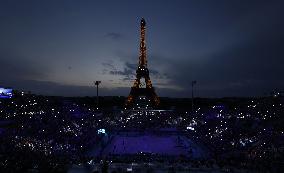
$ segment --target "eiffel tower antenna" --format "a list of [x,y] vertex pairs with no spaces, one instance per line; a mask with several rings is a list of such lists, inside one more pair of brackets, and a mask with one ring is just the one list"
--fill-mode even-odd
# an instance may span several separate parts
[[[151,82],[149,75],[149,71],[147,67],[146,45],[145,37],[146,31],[146,22],[144,18],[142,18],[140,24],[140,49],[139,62],[138,67],[136,71],[136,78],[132,87],[129,95],[126,101],[126,102],[125,106],[129,108],[139,96],[144,96],[148,98],[151,102],[153,107],[157,107],[159,105],[160,101]],[[141,78],[145,78],[146,88],[141,88]]]

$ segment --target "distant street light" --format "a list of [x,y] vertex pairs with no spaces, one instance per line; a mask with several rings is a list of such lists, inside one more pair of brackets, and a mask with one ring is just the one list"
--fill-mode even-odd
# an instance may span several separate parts
[[197,82],[195,79],[193,82],[192,80],[192,114],[194,111],[194,88],[193,90],[194,86],[194,84],[195,86]]
[[98,91],[99,83],[100,85],[101,81],[94,81],[94,83],[97,87],[97,110],[99,106],[99,102]]

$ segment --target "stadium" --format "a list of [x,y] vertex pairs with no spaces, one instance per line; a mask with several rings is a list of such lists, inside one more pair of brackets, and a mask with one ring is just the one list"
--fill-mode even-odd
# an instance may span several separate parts
[[67,0],[57,1],[16,0],[0,2],[0,160],[0,173],[26,172],[31,173],[269,173],[282,173],[284,169],[284,83],[282,75],[284,60],[283,1],[168,1],[164,0],[148,1],[131,0],[117,1],[73,1]]
[[[94,106],[97,98],[81,98],[77,97],[71,98],[42,96],[23,92],[13,91],[13,97],[2,99],[0,104],[1,114],[1,169],[6,172],[14,172],[23,171],[32,172],[36,171],[43,172],[100,172],[104,170],[111,172],[224,172],[257,172],[261,170],[266,170],[272,172],[278,172],[283,169],[283,140],[284,134],[282,113],[284,108],[283,96],[274,96],[256,99],[245,98],[209,99],[196,98],[197,108],[195,112],[188,111],[186,105],[191,103],[190,99],[184,100],[185,104],[180,104],[179,99],[160,98],[162,103],[169,102],[173,105],[178,104],[175,110],[158,110],[128,111],[106,106],[98,110]],[[100,103],[104,105],[123,104],[126,98],[119,97],[121,101],[114,98],[100,97]]]

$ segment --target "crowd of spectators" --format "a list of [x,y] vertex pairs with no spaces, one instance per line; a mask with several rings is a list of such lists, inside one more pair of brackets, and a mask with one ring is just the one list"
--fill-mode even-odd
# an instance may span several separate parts
[[[174,128],[184,133],[196,142],[205,146],[212,157],[204,163],[215,163],[221,166],[228,165],[242,168],[267,170],[278,169],[284,162],[284,128],[283,124],[284,102],[282,97],[251,98],[222,100],[207,104],[196,104],[193,112],[190,107],[186,110],[168,110],[127,110],[123,108],[119,109],[113,105],[108,109],[99,109],[89,100],[59,97],[40,96],[17,91],[11,99],[0,99],[0,171],[10,172],[31,170],[43,170],[47,172],[58,171],[65,172],[69,164],[85,164],[91,159],[84,154],[92,147],[98,145],[101,141],[101,136],[97,134],[97,130],[103,128],[110,132],[116,132],[120,130],[158,130],[164,128]],[[194,160],[190,163],[200,163]],[[100,160],[100,158],[93,158],[93,160]]]

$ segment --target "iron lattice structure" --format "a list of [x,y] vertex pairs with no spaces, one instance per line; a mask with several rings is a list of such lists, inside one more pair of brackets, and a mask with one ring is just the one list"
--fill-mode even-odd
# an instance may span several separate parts
[[[129,95],[126,102],[125,106],[129,108],[139,96],[145,96],[149,99],[152,104],[153,107],[157,107],[160,103],[159,97],[157,95],[150,79],[149,75],[149,71],[147,67],[146,47],[145,37],[146,27],[146,23],[144,19],[143,18],[141,19],[140,28],[141,32],[140,37],[140,51],[139,62],[138,67],[136,71],[136,78],[132,87]],[[142,78],[144,78],[146,87],[142,89],[142,85],[141,82]]]

